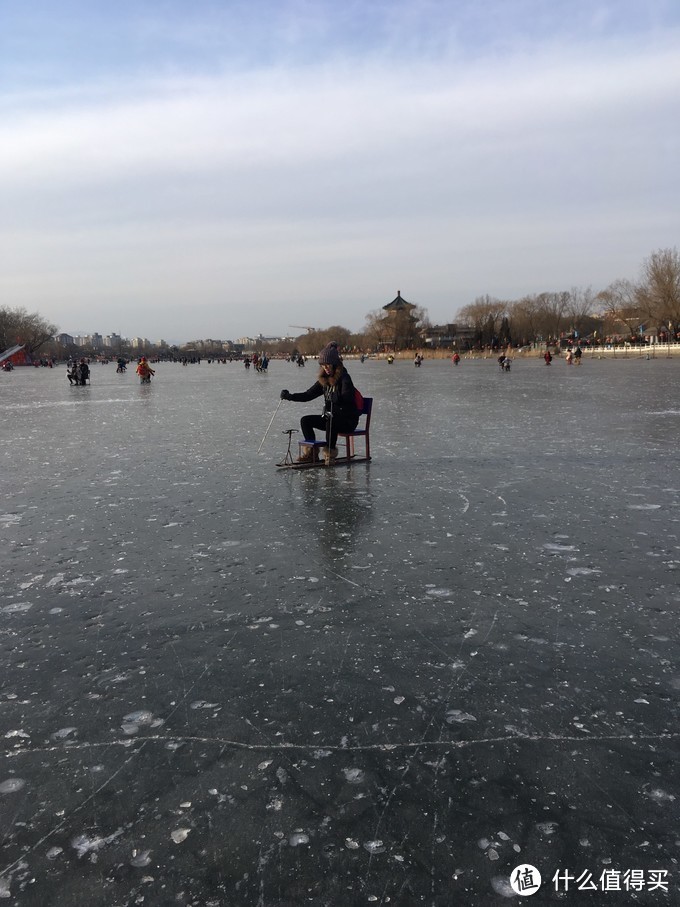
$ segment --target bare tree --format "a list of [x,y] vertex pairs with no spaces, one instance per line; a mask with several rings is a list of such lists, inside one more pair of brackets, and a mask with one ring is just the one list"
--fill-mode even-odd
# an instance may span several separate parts
[[644,261],[642,271],[643,278],[639,293],[641,306],[650,319],[658,325],[669,326],[677,326],[680,321],[680,255],[677,248],[659,250],[653,253]]
[[28,354],[34,354],[43,346],[52,340],[58,329],[56,325],[49,323],[37,312],[29,313],[23,308],[12,309],[3,305],[0,309],[0,352],[18,343],[24,344]]
[[575,287],[568,293],[568,300],[566,306],[566,313],[569,319],[571,329],[582,335],[587,324],[594,309],[595,297],[590,287],[583,289]]
[[337,325],[327,328],[314,330],[307,333],[296,338],[295,345],[300,352],[308,356],[313,356],[319,353],[319,351],[331,341],[336,341],[338,345],[339,351],[351,346],[350,339],[352,335],[350,330],[341,326]]
[[645,320],[645,314],[640,287],[629,280],[619,279],[611,283],[606,289],[601,291],[596,297],[602,306],[604,315],[615,325],[623,325],[631,335],[636,333],[641,322]]
[[487,295],[477,297],[474,302],[463,307],[458,314],[458,318],[474,329],[476,343],[482,345],[491,345],[498,336],[503,318],[508,307],[506,303]]
[[537,299],[540,309],[543,326],[543,332],[547,339],[558,340],[563,329],[565,314],[569,300],[569,293],[565,291],[559,292],[545,292],[538,295]]
[[535,340],[538,334],[536,317],[537,311],[535,297],[527,296],[521,299],[508,303],[508,315],[515,340],[523,344]]

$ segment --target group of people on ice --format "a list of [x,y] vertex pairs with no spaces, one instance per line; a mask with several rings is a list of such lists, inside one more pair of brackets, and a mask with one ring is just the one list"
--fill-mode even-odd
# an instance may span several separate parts
[[[81,358],[79,362],[75,360],[69,360],[67,367],[67,378],[70,385],[86,385],[90,379],[90,368],[88,363],[85,358]],[[139,376],[141,383],[150,383],[152,375],[155,375],[155,371],[149,364],[145,356],[140,357],[135,373]],[[127,366],[125,359],[119,358],[117,362],[117,367],[116,372],[125,374]]]
[[[571,348],[567,349],[565,356],[565,360],[568,365],[581,365],[581,361],[583,353],[579,344],[572,350]],[[550,366],[553,360],[553,357],[549,350],[546,350],[543,357],[546,365]]]
[[89,365],[85,358],[81,358],[79,363],[75,360],[69,361],[67,368],[67,378],[71,386],[75,385],[82,386],[86,385],[90,378],[90,370]]
[[246,357],[244,360],[244,365],[247,371],[251,367],[251,363],[258,373],[266,373],[268,369],[269,359],[266,353],[259,354],[257,353],[253,353],[252,357]]

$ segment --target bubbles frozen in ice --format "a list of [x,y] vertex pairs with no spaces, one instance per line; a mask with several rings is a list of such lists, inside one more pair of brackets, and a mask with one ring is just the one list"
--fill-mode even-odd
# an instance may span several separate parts
[[153,721],[153,714],[147,710],[138,710],[124,716],[122,720],[126,723],[141,725],[150,725]]
[[359,768],[351,768],[347,769],[344,769],[343,772],[347,781],[352,784],[357,784],[363,781],[365,776],[363,770]]
[[71,842],[72,847],[77,851],[79,857],[83,857],[87,852],[95,852],[102,848],[107,843],[115,837],[115,835],[105,838],[96,835],[92,837],[84,833],[73,838]]
[[17,778],[10,778],[0,783],[0,794],[8,794],[16,792],[22,789],[26,783],[24,779],[16,777]]
[[151,863],[150,850],[138,851],[133,849],[132,856],[129,862],[131,866],[138,868],[142,868],[147,866]]
[[496,876],[491,879],[491,885],[494,891],[503,897],[512,898],[516,897],[516,894],[507,878]]
[[289,845],[292,847],[296,847],[305,844],[309,843],[309,836],[302,831],[298,830],[292,834],[289,838]]
[[474,716],[464,711],[456,709],[447,711],[446,721],[450,724],[455,723],[464,723],[478,720]]
[[147,710],[138,710],[124,716],[121,727],[126,735],[134,735],[138,733],[140,728],[146,726],[156,727],[160,726],[164,723],[163,719],[156,719],[151,712]]
[[365,850],[371,854],[376,854],[383,853],[386,849],[384,844],[382,840],[369,840],[371,841],[364,842],[363,846]]
[[190,833],[191,829],[185,828],[181,828],[171,831],[171,837],[174,843],[179,844],[186,840],[186,839]]

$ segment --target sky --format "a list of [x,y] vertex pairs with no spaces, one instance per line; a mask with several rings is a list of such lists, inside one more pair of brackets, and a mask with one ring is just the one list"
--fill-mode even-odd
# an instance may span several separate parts
[[680,246],[680,4],[675,0],[227,0],[0,0],[0,305],[36,311],[68,333],[109,333],[175,341],[300,334],[300,327],[362,329],[366,318],[398,294],[426,309],[432,323],[454,322],[460,309],[484,294],[511,301],[532,293],[591,287],[596,293],[618,278],[637,279],[644,259],[657,249]]

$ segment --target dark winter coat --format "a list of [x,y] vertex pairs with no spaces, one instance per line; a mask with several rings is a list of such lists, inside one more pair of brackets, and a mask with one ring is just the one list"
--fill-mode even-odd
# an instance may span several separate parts
[[288,399],[298,402],[307,402],[324,395],[324,415],[328,415],[332,412],[333,418],[352,426],[351,431],[358,422],[360,414],[355,402],[355,389],[351,377],[344,367],[339,365],[332,376],[326,375],[322,368],[315,383],[306,391],[298,393],[291,393]]

